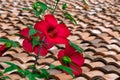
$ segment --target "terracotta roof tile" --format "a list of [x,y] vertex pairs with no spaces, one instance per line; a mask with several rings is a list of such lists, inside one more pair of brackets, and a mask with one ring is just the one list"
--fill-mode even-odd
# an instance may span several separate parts
[[60,65],[62,64],[58,61],[56,61],[51,64],[58,66],[56,65]]
[[100,76],[94,76],[94,77],[90,79],[95,80],[104,80],[106,79]]
[[93,71],[88,72],[82,74],[87,77],[88,80],[95,76],[103,76],[104,74],[104,73],[98,70],[95,70]]
[[108,62],[115,62],[116,60],[110,57],[105,57],[104,59]]
[[0,57],[0,62],[9,61],[11,61],[13,59],[9,57]]
[[112,73],[111,74],[107,74],[103,76],[106,80],[114,80],[118,78],[119,76],[119,75]]
[[106,65],[100,68],[103,68],[101,70],[105,72],[105,73],[116,70],[118,68],[112,65]]
[[120,54],[116,55],[113,56],[116,58],[119,62],[120,60]]
[[90,70],[90,68],[85,66],[81,67],[83,71],[83,73],[89,72]]
[[110,62],[107,64],[118,66],[116,67],[120,67],[120,61],[115,61],[117,62]]
[[49,63],[49,64],[53,62],[55,60],[51,58],[47,58],[45,59],[38,59],[38,64],[40,64]]
[[[52,76],[56,77],[56,80],[72,80],[72,76],[68,75],[64,73],[58,73],[60,74],[55,74]],[[63,78],[63,76],[64,76],[64,77]]]
[[85,62],[83,63],[89,63],[87,64],[91,63],[91,60],[89,59],[85,59]]
[[100,67],[105,66],[105,64],[101,62],[92,62],[91,64],[90,62],[90,66],[93,68],[96,67]]
[[72,80],[89,80],[84,77],[79,77]]
[[20,78],[22,77],[18,74],[14,73],[8,76],[13,80],[20,80],[18,79],[22,80],[25,80],[25,78]]

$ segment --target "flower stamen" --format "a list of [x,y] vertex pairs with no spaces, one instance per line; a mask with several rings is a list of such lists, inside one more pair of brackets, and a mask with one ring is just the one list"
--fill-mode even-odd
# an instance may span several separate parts
[[52,38],[56,37],[57,33],[57,30],[54,28],[49,28],[48,31],[48,35]]

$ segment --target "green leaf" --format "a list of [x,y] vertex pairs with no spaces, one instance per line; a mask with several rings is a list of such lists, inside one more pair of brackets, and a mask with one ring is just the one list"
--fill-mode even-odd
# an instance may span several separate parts
[[17,66],[18,67],[16,64],[9,62],[3,62],[11,66]]
[[35,34],[36,34],[37,31],[34,29],[32,25],[28,25],[26,26],[30,29],[29,32],[29,36],[31,36]]
[[74,43],[70,41],[69,44],[79,52],[81,53],[85,51],[80,47]]
[[48,78],[49,74],[46,69],[40,69],[41,74],[44,75],[44,78]]
[[65,10],[67,8],[67,4],[66,3],[62,5],[62,9]]
[[17,72],[22,76],[20,77],[24,77],[23,78],[27,76],[24,74],[24,70],[20,69],[17,70]]
[[32,69],[35,68],[35,69],[37,68],[33,66],[35,65],[30,65],[29,64],[28,69]]
[[87,4],[87,1],[86,0],[82,0],[83,3],[86,4]]
[[7,42],[6,45],[7,48],[9,48],[13,45],[11,43]]
[[21,74],[22,77],[29,77],[30,79],[30,76],[28,75],[35,74],[27,70],[18,69],[18,73]]
[[28,77],[29,80],[35,80],[35,76],[36,74],[31,72],[27,70],[18,69],[18,73],[21,74],[22,77]]
[[39,7],[42,11],[45,11],[47,9],[47,5],[45,3],[41,2],[35,2],[33,6],[33,7],[35,10]]
[[27,26],[29,29],[33,29],[33,26],[31,25],[27,25]]
[[47,77],[43,74],[39,73],[35,73],[32,75],[36,78],[41,78],[39,79],[45,78]]
[[11,66],[9,67],[7,67],[4,71],[4,73],[12,71],[18,69],[18,66],[13,63],[9,62],[3,62],[9,65]]
[[27,70],[17,69],[19,70],[17,70],[19,74],[21,74],[22,77],[26,77],[28,75],[29,71]]
[[29,80],[35,80],[37,78],[41,78],[39,79],[43,78],[47,78],[49,75],[49,74],[46,69],[40,69],[40,73],[36,72],[34,72],[34,73],[27,70],[24,70],[18,69],[18,73],[19,73],[24,77],[28,77]]
[[77,24],[76,20],[72,17],[72,15],[67,12],[64,12],[64,16],[69,19],[71,19],[69,20],[75,24]]
[[62,70],[66,72],[72,76],[74,77],[73,72],[72,74],[72,69],[68,67],[62,65],[56,66],[51,64],[50,67],[50,69],[54,69],[54,68]]
[[0,72],[0,76],[4,75],[3,74],[3,72]]
[[19,43],[15,41],[12,41],[13,48],[14,47],[18,47],[19,45]]
[[36,11],[35,14],[37,16],[39,16],[41,13],[41,11]]
[[74,75],[72,73],[72,69],[68,67],[61,65],[59,66],[56,67],[56,68],[66,71],[67,73],[74,77]]
[[40,41],[39,36],[33,36],[32,39],[32,44],[34,48],[36,46],[39,45]]
[[42,2],[35,2],[33,6],[33,8],[35,12],[36,16],[38,16],[42,13],[44,13],[47,9],[48,8],[46,4]]
[[50,64],[50,69],[52,69],[56,68],[56,66],[52,64]]
[[14,70],[18,68],[12,66],[11,67],[7,67],[4,71],[4,73],[6,73]]
[[27,76],[29,80],[35,80],[35,76],[34,75],[36,74],[29,73]]
[[30,29],[29,34],[29,36],[31,36],[37,32],[35,29]]
[[6,44],[10,44],[14,47],[18,47],[19,46],[18,42],[14,41],[4,38],[0,38],[0,42],[5,42]]

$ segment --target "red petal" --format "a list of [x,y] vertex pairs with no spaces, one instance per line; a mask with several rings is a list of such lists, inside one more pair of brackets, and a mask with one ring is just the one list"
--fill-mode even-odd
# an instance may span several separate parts
[[[43,47],[43,48],[40,49],[40,56],[46,56],[48,52],[48,50],[47,49]],[[40,46],[34,48],[36,49],[34,50],[35,54],[39,54],[38,53]]]
[[5,45],[0,45],[0,55],[1,57],[3,53],[4,55],[4,53],[7,49]]
[[20,31],[20,34],[25,37],[28,38],[29,34],[29,28],[24,28],[24,29]]
[[48,27],[47,23],[43,20],[41,21],[36,23],[34,27],[37,31],[38,29],[38,33],[40,30],[40,34],[42,31],[43,33],[47,33],[47,29]]
[[54,45],[53,43],[52,45],[52,43],[48,41],[49,40],[45,38],[44,43],[45,41],[45,43],[44,47],[48,49],[52,48]]
[[59,37],[52,38],[48,38],[49,41],[54,44],[67,44],[68,43],[68,39],[61,37],[57,36]]
[[82,72],[82,69],[78,66],[73,64],[73,66],[71,63],[69,67],[72,68],[73,72],[72,72],[75,76],[79,76]]
[[64,50],[60,50],[57,56],[58,56],[58,58],[61,62],[61,60],[65,55],[64,54]]
[[1,50],[0,52],[0,56],[2,56],[2,54],[4,54]]
[[26,51],[31,52],[33,51],[32,46],[32,44],[26,39],[24,39],[23,43],[23,47]]
[[84,63],[84,59],[83,55],[77,52],[76,53],[72,53],[74,54],[70,56],[70,57],[72,61],[72,63],[77,64],[75,65],[82,66]]
[[4,51],[5,49],[5,45],[0,45],[0,51]]
[[57,21],[55,17],[53,15],[49,14],[47,15],[45,15],[45,21],[51,26],[56,26],[57,25]]
[[57,56],[58,56],[58,60],[59,60],[61,64],[65,66],[64,61],[63,63],[62,59],[65,55],[64,54],[64,50],[60,50]]
[[66,48],[65,49],[65,55],[71,56],[72,55],[75,53],[75,49],[70,45],[69,44],[65,44]]
[[65,24],[58,24],[56,29],[57,29],[58,33],[58,37],[59,36],[67,38],[70,34],[70,32]]

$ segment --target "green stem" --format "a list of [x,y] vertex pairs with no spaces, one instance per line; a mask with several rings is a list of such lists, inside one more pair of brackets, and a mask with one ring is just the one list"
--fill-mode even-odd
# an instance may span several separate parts
[[38,58],[39,59],[41,48],[42,48],[42,44],[40,44],[40,48],[38,49],[38,53],[35,57],[35,62],[33,66],[33,71],[31,72],[35,72],[37,63]]
[[52,14],[54,14],[55,11],[60,0],[57,0],[57,1],[53,10]]
[[[31,72],[35,72],[36,70],[37,60],[39,59],[40,53],[40,52],[42,48],[43,43],[41,43],[40,46],[39,50],[38,48],[38,53],[36,57],[35,58],[35,62],[33,66],[33,71]],[[43,37],[42,42],[45,40],[45,37]]]

